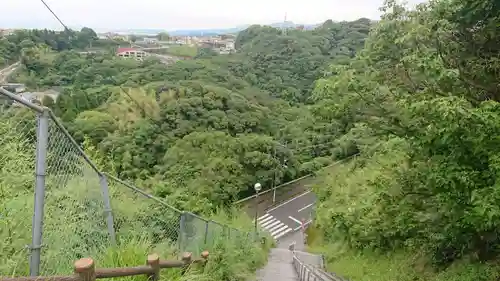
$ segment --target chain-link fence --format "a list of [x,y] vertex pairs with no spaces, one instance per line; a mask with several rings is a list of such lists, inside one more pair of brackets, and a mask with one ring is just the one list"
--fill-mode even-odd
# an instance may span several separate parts
[[165,203],[164,201],[149,194],[129,183],[122,181],[114,176],[108,175],[111,203],[113,207],[113,217],[117,240],[120,244],[124,244],[138,242],[155,247],[157,253],[161,253],[163,257],[168,254],[179,254],[179,247],[178,240],[180,228],[180,223],[182,212]]
[[256,234],[243,232],[219,223],[204,219],[191,213],[178,210],[170,206],[161,199],[155,197],[129,183],[100,172],[50,110],[24,100],[15,94],[0,88],[0,175],[0,276],[29,274],[34,277],[40,274],[49,275],[70,271],[72,261],[87,256],[98,256],[114,245],[140,243],[165,257],[188,251],[198,256],[202,251],[216,249],[222,242],[230,240],[234,243],[256,241]]
[[48,131],[45,165],[45,195],[43,224],[42,269],[44,274],[55,274],[62,271],[70,270],[75,259],[99,254],[103,245],[109,245],[111,237],[106,224],[106,215],[109,214],[110,206],[106,206],[102,192],[106,187],[98,170],[86,157],[82,150],[76,144],[65,129],[50,112],[47,111]]
[[33,214],[33,189],[35,185],[35,179],[33,175],[35,164],[37,113],[22,104],[0,95],[0,275],[9,274],[13,267],[17,271],[26,272],[28,268],[28,252],[27,247],[31,240],[31,222]]

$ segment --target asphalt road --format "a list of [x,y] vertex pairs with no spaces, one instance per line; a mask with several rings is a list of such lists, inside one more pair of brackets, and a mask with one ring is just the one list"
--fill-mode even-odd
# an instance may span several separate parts
[[310,190],[278,205],[270,209],[263,215],[259,217],[258,222],[262,228],[270,232],[272,236],[276,239],[283,237],[301,229],[302,222],[307,223],[312,219],[312,213],[316,197]]

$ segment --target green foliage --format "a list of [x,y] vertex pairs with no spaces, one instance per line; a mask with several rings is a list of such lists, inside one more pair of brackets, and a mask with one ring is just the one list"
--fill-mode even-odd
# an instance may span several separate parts
[[185,57],[191,57],[191,58],[195,57],[199,53],[199,49],[197,47],[193,46],[189,46],[181,45],[177,46],[175,45],[171,45],[166,51],[166,53],[169,54],[176,56]]
[[313,110],[300,104],[308,99],[315,81],[322,73],[328,62],[354,52],[361,47],[370,25],[369,21],[363,19],[354,22],[326,23],[315,31],[293,31],[285,37],[278,29],[255,26],[241,33],[237,39],[239,50],[237,54],[215,56],[202,50],[188,55],[197,57],[193,60],[182,60],[168,67],[152,58],[140,62],[117,58],[112,53],[82,54],[70,50],[55,54],[34,48],[24,61],[16,80],[41,88],[58,87],[62,92],[53,107],[55,113],[61,118],[78,141],[83,142],[85,138],[113,161],[112,167],[119,177],[139,182],[180,208],[206,213],[246,195],[257,180],[267,188],[309,173],[326,165],[335,159],[347,156],[353,151],[335,148],[335,138],[341,136],[341,131],[328,120],[323,120],[313,115]]
[[[429,276],[419,273],[410,273],[416,265],[411,263],[394,270],[402,270],[400,275],[371,277],[382,280],[405,280],[404,274],[425,280],[494,280],[495,267],[488,262],[498,259],[500,241],[498,237],[500,199],[497,194],[499,113],[496,81],[498,77],[497,49],[491,42],[499,37],[497,23],[499,8],[494,2],[466,1],[432,1],[409,10],[393,1],[385,1],[383,18],[372,29],[363,49],[347,64],[337,64],[331,67],[329,74],[318,82],[312,98],[316,103],[310,107],[316,117],[336,125],[342,136],[335,139],[339,146],[360,151],[363,156],[332,175],[325,175],[325,182],[315,188],[320,201],[317,210],[317,227],[323,232],[325,241],[334,244],[342,241],[352,255],[364,251],[390,256],[389,260],[402,259],[402,255],[417,253],[423,264],[436,266],[440,273]],[[361,254],[361,263],[372,254]],[[360,280],[369,280],[349,271]],[[480,269],[488,273],[479,277]],[[336,262],[340,266],[346,263]]]
[[[106,226],[98,175],[89,167],[75,159],[75,169],[80,172],[71,175],[63,168],[58,170],[50,169],[46,176],[46,193],[41,274],[46,275],[66,275],[72,273],[72,263],[79,258],[91,256],[99,267],[121,267],[142,265],[147,255],[154,252],[160,255],[162,259],[178,259],[179,213],[171,210],[153,200],[133,192],[124,186],[109,180],[115,227],[119,245],[111,246]],[[0,120],[0,131],[4,137],[0,149],[0,230],[0,276],[22,276],[28,274],[28,255],[24,247],[30,243],[31,231],[31,219],[33,212],[33,188],[34,140],[29,141],[28,134],[20,134],[22,124],[15,122],[21,120],[2,111],[5,117]],[[241,232],[233,230],[230,239],[222,233],[213,233],[213,241],[188,248],[196,253],[207,250],[211,253],[210,260],[204,270],[193,266],[185,276],[177,269],[162,270],[162,280],[183,280],[187,278],[200,278],[204,280],[244,280],[265,263],[270,244],[261,245],[253,239],[251,219],[235,209],[229,213],[219,211],[208,218],[215,220],[220,220],[230,226],[240,228]],[[96,148],[86,140],[84,148],[89,155],[97,155]],[[102,156],[95,159],[98,166],[109,171],[114,169],[102,165],[106,160]],[[49,151],[48,158],[56,157],[60,162],[69,155],[52,155],[53,151]],[[203,232],[195,231],[193,239],[204,239]],[[19,109],[9,108],[9,112],[24,113]],[[140,276],[131,279],[138,280],[144,279]],[[35,118],[25,114],[23,118]],[[183,245],[189,244],[187,239]]]
[[59,32],[43,29],[45,30],[16,30],[11,34],[0,38],[0,66],[4,66],[13,63],[21,58],[26,59],[31,59],[33,50],[46,47],[55,51],[61,51],[73,49],[85,49],[93,44],[97,45],[93,42],[98,42],[97,34],[90,28],[84,27],[79,31],[67,30]]
[[236,63],[231,66],[237,73],[251,84],[271,92],[273,96],[279,97],[294,103],[300,103],[308,101],[315,80],[319,78],[328,65],[333,60],[340,62],[351,57],[361,48],[370,28],[370,21],[366,19],[361,19],[356,21],[335,23],[328,21],[319,28],[309,32],[290,30],[285,36],[280,30],[265,26],[252,26],[238,34],[236,41],[237,55],[244,58],[240,63]]

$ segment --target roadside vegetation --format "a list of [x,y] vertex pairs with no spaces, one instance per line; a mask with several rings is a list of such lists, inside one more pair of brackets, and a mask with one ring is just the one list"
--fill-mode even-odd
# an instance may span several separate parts
[[[494,280],[498,278],[500,210],[500,194],[497,181],[499,166],[500,103],[498,49],[500,10],[496,1],[435,0],[410,9],[388,0],[382,8],[384,14],[379,22],[362,19],[350,22],[327,21],[312,31],[289,30],[285,35],[281,30],[264,26],[252,26],[238,34],[235,54],[217,55],[206,50],[199,50],[195,59],[180,61],[168,67],[151,58],[142,62],[119,59],[110,54],[81,55],[74,51],[84,47],[82,41],[72,41],[57,32],[41,37],[33,30],[0,40],[0,54],[4,63],[21,58],[22,66],[13,78],[33,89],[57,88],[62,93],[55,101],[44,101],[63,121],[78,141],[92,146],[96,155],[103,155],[103,169],[144,188],[177,208],[208,216],[221,212],[242,222],[228,206],[237,199],[253,194],[252,185],[259,181],[265,189],[315,171],[333,162],[360,153],[356,159],[323,176],[323,181],[314,187],[318,197],[315,224],[310,236],[312,249],[326,253],[329,269],[353,280],[422,280],[445,281]],[[228,279],[242,272],[249,272],[264,261],[265,253],[256,249],[250,262],[241,261],[242,270],[212,267],[212,274]],[[16,190],[24,177],[4,177],[2,183],[10,188],[0,199],[1,204],[14,204],[23,193]],[[94,40],[91,30],[85,29],[71,38],[88,35]],[[239,261],[238,254],[252,247],[229,253],[229,258]],[[32,168],[26,163],[26,175],[32,175]],[[26,187],[26,203],[31,192]],[[13,234],[0,230],[6,238]]]
[[353,280],[437,280],[441,281],[498,280],[500,269],[498,265],[500,240],[498,234],[500,223],[498,173],[500,119],[497,57],[500,49],[493,42],[499,38],[500,6],[494,1],[431,1],[412,10],[388,0],[383,9],[385,13],[380,22],[372,29],[363,49],[346,65],[332,65],[330,74],[317,82],[315,91],[312,96],[324,117],[334,123],[342,122],[350,129],[341,139],[356,144],[361,156],[355,161],[343,166],[333,174],[324,175],[324,180],[314,188],[319,200],[316,212],[315,230],[311,230],[312,247],[327,254],[329,269]]
[[[10,80],[24,83],[32,91],[55,90],[61,92],[57,99],[44,98],[41,103],[50,107],[103,170],[135,184],[180,209],[191,211],[201,216],[234,226],[246,233],[253,232],[253,225],[242,211],[230,208],[232,202],[253,193],[252,185],[260,181],[265,188],[307,174],[353,152],[348,149],[339,148],[331,141],[336,137],[329,124],[316,119],[306,104],[315,81],[332,60],[345,60],[361,47],[369,29],[370,21],[361,19],[353,22],[335,23],[329,21],[315,31],[290,31],[286,36],[274,28],[254,26],[241,33],[237,40],[239,50],[237,54],[222,56],[206,50],[197,52],[194,60],[181,61],[168,67],[153,58],[140,62],[113,57],[113,52],[83,55],[77,52],[98,41],[94,32],[87,28],[70,34],[38,30],[18,31],[1,39],[0,52],[4,64],[21,59],[21,66]],[[110,249],[97,180],[88,166],[83,174],[74,172],[66,165],[58,166],[56,160],[71,154],[59,151],[53,146],[52,157],[54,166],[47,176],[47,206],[45,210],[45,222],[42,273],[47,274],[70,273],[73,260],[86,256],[95,257],[97,266],[121,266],[142,264],[147,253],[156,252],[165,258],[177,256],[176,215],[114,184],[110,184],[112,203],[119,245]],[[0,126],[4,131],[0,155],[0,224],[0,254],[0,274],[10,276],[26,275],[28,268],[28,252],[24,246],[30,244],[33,196],[34,134],[34,114],[12,106],[2,99]],[[210,260],[203,272],[195,271],[182,278],[174,271],[164,274],[174,280],[246,280],[265,263],[270,243],[263,245],[249,238],[229,239],[221,235],[212,235]],[[68,179],[60,182],[58,175],[67,173]],[[188,247],[195,252],[205,250],[194,245]],[[289,63],[289,68],[283,69],[283,62]],[[263,43],[272,38],[272,44]]]

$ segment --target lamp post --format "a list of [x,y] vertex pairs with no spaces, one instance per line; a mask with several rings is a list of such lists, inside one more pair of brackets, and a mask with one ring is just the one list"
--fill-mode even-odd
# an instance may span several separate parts
[[[276,188],[275,184],[276,178],[276,171],[278,167],[277,166],[279,165],[276,165],[273,171],[272,184],[271,188],[273,189],[273,204],[275,204],[276,200]],[[274,146],[273,154],[273,158],[276,159],[277,153],[276,146]],[[276,144],[286,149],[288,149],[287,145],[286,147],[286,141],[284,145],[279,142]],[[280,162],[280,164],[282,167],[286,169],[287,168],[286,164],[287,160],[285,158],[283,166]]]
[[258,210],[258,200],[259,192],[262,188],[262,187],[260,183],[255,183],[254,188],[255,192],[256,190],[255,205],[255,233],[257,233],[257,228]]

